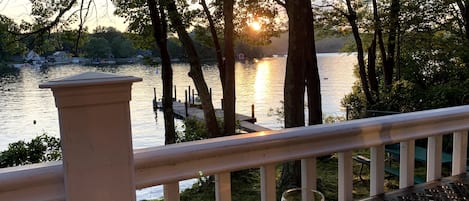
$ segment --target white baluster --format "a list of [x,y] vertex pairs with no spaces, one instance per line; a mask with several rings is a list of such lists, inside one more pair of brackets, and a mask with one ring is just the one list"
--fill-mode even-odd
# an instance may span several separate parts
[[317,178],[316,163],[316,158],[311,158],[307,159],[302,159],[301,162],[301,166],[302,188],[307,190],[302,191],[302,200],[306,201],[310,201],[313,197],[312,193],[313,192],[308,189],[316,189],[317,187],[316,182]]
[[269,165],[265,165],[260,168],[261,186],[261,201],[267,201],[276,200],[276,165],[274,164],[267,164]]
[[408,140],[410,141],[401,142],[400,145],[400,169],[399,184],[399,188],[405,188],[413,185],[414,184],[414,180],[415,152],[415,141],[413,140]]
[[346,152],[342,152],[338,154],[338,160],[339,164],[338,173],[338,188],[339,192],[338,197],[339,201],[346,201],[353,200],[353,196],[352,192],[353,188],[353,163],[352,154],[351,150]]
[[215,175],[215,187],[216,201],[231,201],[231,173],[227,172],[229,173],[222,173]]
[[468,139],[467,130],[463,131],[454,132],[453,137],[453,152],[452,171],[452,175],[458,175],[466,172],[467,158],[467,153]]
[[167,201],[178,201],[180,200],[179,191],[179,183],[177,182],[174,183],[166,184],[163,186],[164,192],[164,200]]
[[384,193],[384,145],[380,146],[370,148],[370,155],[371,159],[370,168],[370,196],[378,195],[379,194]]
[[442,135],[440,135],[436,136],[428,137],[427,154],[427,181],[432,181],[441,178],[442,150]]

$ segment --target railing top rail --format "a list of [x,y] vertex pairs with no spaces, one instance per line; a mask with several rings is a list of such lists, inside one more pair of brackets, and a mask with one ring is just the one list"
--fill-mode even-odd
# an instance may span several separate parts
[[57,161],[53,162],[49,162],[27,165],[0,169],[0,200],[64,200],[65,195],[64,184],[64,179],[62,161]]
[[47,162],[35,164],[19,166],[15,167],[7,168],[0,168],[0,189],[5,190],[12,188],[23,187],[29,185],[34,185],[40,183],[44,183],[45,180],[53,182],[57,180],[63,182],[63,172],[62,161],[55,161],[53,162]]
[[[412,139],[419,139],[434,135],[469,129],[469,105],[456,107],[431,110],[349,121],[336,124],[328,124],[297,128],[285,129],[277,131],[266,131],[192,142],[136,150],[134,159],[137,172],[137,186],[142,187],[159,184],[176,180],[180,180],[197,177],[202,173],[208,175],[215,173],[259,166],[270,163],[276,163],[284,161],[327,154],[349,150],[399,142]],[[149,170],[167,172],[164,174],[150,173]]]
[[[173,145],[134,150],[137,189],[200,176],[232,171],[297,159],[316,156],[349,150],[422,138],[434,135],[469,129],[469,105],[456,107],[402,114],[350,121],[336,124],[321,125],[272,131],[267,131],[178,144]],[[41,193],[46,197],[62,198],[64,194],[63,185],[63,169],[60,161],[56,162],[0,169],[0,197],[6,192],[15,192],[15,189],[20,189],[26,193],[28,189],[34,189],[38,184],[52,186]],[[16,192],[13,196],[19,196]]]

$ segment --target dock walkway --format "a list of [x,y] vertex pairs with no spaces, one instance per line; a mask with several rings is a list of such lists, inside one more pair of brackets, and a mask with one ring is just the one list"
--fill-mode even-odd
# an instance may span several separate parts
[[[174,101],[173,104],[173,111],[176,117],[177,118],[184,119],[190,117],[190,118],[194,118],[200,120],[204,120],[204,114],[203,110],[197,107],[188,107],[187,110],[187,116],[186,113],[185,103]],[[236,120],[239,121],[240,126],[239,124],[241,130],[248,132],[253,132],[266,131],[271,130],[271,129],[255,124],[254,123],[258,120],[254,117],[240,114],[236,114]],[[223,118],[223,110],[221,109],[215,109],[215,113],[217,118]],[[158,108],[162,108],[162,103],[158,101]]]

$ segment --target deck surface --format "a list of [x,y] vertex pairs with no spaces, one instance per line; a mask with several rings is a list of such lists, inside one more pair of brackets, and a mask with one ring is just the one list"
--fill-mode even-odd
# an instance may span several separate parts
[[469,200],[469,176],[465,173],[463,174],[444,178],[434,181],[420,184],[406,188],[397,190],[392,192],[383,194],[362,200],[368,201],[389,200],[389,201],[408,200]]

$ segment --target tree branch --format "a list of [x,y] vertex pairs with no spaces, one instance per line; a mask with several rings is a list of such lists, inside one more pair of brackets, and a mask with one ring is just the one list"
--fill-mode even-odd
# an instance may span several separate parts
[[60,21],[60,20],[66,12],[70,10],[77,1],[78,0],[71,0],[71,1],[64,9],[60,10],[59,14],[58,14],[52,22],[46,26],[43,27],[37,30],[26,33],[19,33],[11,31],[8,31],[12,34],[17,35],[28,35],[26,36],[42,33],[44,33],[48,31],[57,25]]

